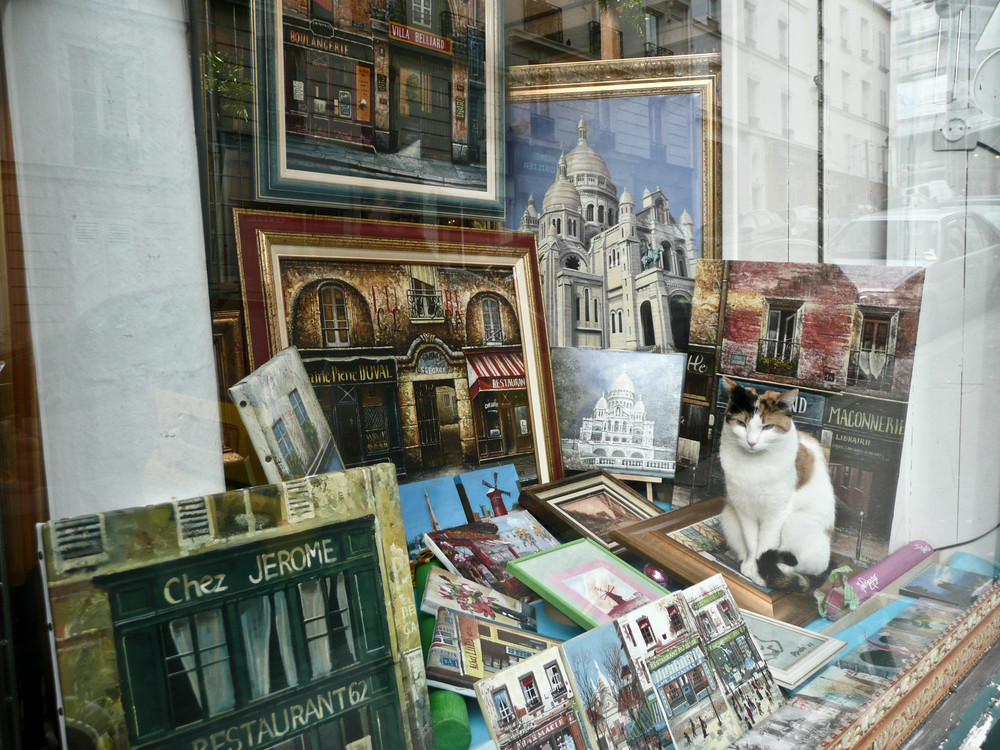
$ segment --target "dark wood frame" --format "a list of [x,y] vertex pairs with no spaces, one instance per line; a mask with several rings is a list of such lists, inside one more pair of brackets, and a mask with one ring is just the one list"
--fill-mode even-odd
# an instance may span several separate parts
[[562,503],[593,496],[602,492],[607,492],[636,515],[639,521],[662,515],[664,511],[625,484],[604,471],[597,470],[569,476],[557,481],[534,485],[522,489],[519,500],[520,505],[544,522],[555,533],[572,538],[581,537],[589,538],[615,554],[619,554],[623,549],[622,545],[613,539],[600,537],[570,516],[560,507]]
[[667,534],[720,514],[726,499],[718,496],[612,532],[612,538],[630,550],[686,582],[695,583],[715,574],[722,574],[739,606],[754,612],[798,625],[818,616],[817,606],[812,596],[778,591],[765,591],[737,572],[703,556],[671,538]]

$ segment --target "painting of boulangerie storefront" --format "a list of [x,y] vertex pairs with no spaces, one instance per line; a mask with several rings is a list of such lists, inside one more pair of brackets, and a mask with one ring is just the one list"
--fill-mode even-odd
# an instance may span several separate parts
[[341,262],[321,260],[282,260],[281,269],[290,341],[298,347],[318,398],[325,411],[346,467],[390,460],[408,480],[477,467],[493,460],[515,461],[520,475],[529,479],[536,470],[520,330],[516,313],[513,275],[506,269]]
[[759,391],[800,391],[792,413],[797,428],[813,435],[824,446],[838,503],[834,551],[868,565],[886,556],[891,528],[924,279],[922,268],[909,267],[747,262],[703,260],[698,263],[681,439],[683,455],[674,489],[675,505],[724,493],[724,478],[716,457],[728,397],[721,375]]
[[65,746],[76,750],[142,748],[181,750],[237,750],[249,748],[284,750],[434,748],[429,706],[395,474],[389,464],[181,501],[49,522],[40,531]]

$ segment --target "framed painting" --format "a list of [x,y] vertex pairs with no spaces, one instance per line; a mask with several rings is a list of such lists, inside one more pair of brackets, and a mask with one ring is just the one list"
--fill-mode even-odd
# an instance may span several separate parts
[[37,528],[55,668],[62,746],[90,746],[121,750],[139,748],[275,747],[276,743],[301,747],[434,748],[430,705],[394,471],[387,465],[312,476],[308,479],[49,522]]
[[369,0],[336,6],[329,0],[253,0],[253,27],[256,125],[255,152],[258,196],[262,199],[408,212],[461,214],[495,219],[503,217],[502,36],[499,4],[494,0],[453,3],[442,0],[415,3],[402,0]]
[[761,615],[744,611],[743,617],[777,683],[791,691],[830,662],[847,644],[841,640]]
[[344,467],[327,421],[313,390],[299,354],[295,347],[289,347],[229,388],[229,392],[263,469],[267,481],[274,483],[340,470]]
[[579,471],[601,469],[623,476],[672,478],[675,474],[684,377],[687,357],[683,354],[553,347],[551,355],[561,447],[565,469]]
[[237,210],[235,219],[248,333],[248,360],[254,369],[289,344],[297,347],[347,467],[390,460],[406,482],[491,466],[498,462],[513,463],[524,482],[544,482],[562,476],[558,441],[550,426],[555,423],[554,402],[533,237],[524,233]]
[[738,572],[739,564],[730,554],[717,521],[725,499],[719,496],[611,532],[611,537],[623,546],[682,580],[693,584],[721,572],[739,607],[794,624],[801,624],[817,616],[817,608],[812,596],[759,587]]
[[721,178],[719,86],[720,58],[715,54],[511,67],[507,75],[507,223],[536,234],[546,310],[553,346],[680,351],[686,350],[697,259],[721,257]]
[[507,570],[584,629],[590,629],[607,623],[649,602],[657,600],[667,593],[665,589],[590,539],[580,539],[541,552],[507,561]]
[[520,496],[520,505],[547,524],[550,530],[591,539],[611,552],[618,553],[623,547],[609,536],[611,531],[662,514],[662,510],[626,485],[603,471],[593,471],[575,475],[543,485],[536,485],[524,488]]

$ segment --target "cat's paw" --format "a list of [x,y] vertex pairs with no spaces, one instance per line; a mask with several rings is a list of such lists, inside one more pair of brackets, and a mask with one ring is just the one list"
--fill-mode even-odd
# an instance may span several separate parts
[[760,585],[764,585],[764,582],[758,571],[756,560],[745,560],[741,565],[741,573],[756,584]]

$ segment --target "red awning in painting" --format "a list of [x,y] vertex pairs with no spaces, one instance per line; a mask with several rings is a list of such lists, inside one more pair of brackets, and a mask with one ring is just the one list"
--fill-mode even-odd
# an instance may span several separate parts
[[466,354],[469,385],[469,398],[474,398],[480,391],[494,391],[526,389],[526,382],[522,352],[503,351],[501,352],[479,352]]

